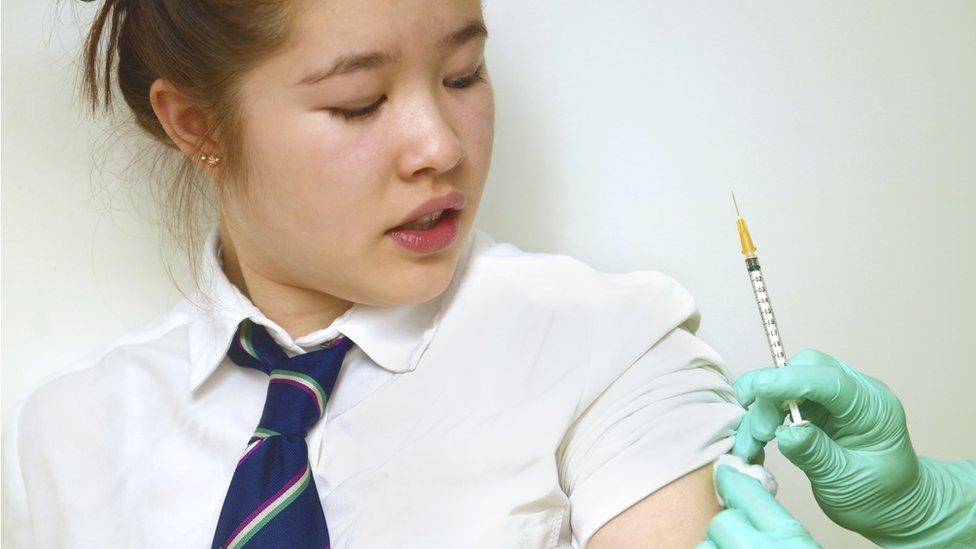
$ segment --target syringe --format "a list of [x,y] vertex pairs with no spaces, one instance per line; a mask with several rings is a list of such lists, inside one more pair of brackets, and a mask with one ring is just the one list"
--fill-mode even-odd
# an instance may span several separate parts
[[[786,366],[785,356],[778,328],[767,291],[765,286],[761,269],[756,253],[757,249],[752,240],[744,218],[740,215],[734,193],[732,193],[737,215],[737,225],[742,247],[741,253],[745,256],[747,271],[752,285],[770,349],[777,368]],[[788,401],[791,423],[796,424],[803,422],[799,409],[795,401]]]

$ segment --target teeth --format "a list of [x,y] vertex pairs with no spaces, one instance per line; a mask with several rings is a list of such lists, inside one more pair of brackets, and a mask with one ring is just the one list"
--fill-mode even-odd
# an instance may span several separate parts
[[414,221],[420,223],[426,223],[438,219],[442,214],[444,210],[440,210],[442,211],[435,212],[422,217]]
[[402,228],[407,229],[427,230],[432,227],[441,216],[445,210],[441,210],[441,211],[426,215],[408,224],[403,225]]

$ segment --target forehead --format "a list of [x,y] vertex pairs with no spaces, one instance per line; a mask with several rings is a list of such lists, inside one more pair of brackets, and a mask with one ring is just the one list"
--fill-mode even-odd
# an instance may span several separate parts
[[444,44],[438,43],[453,32],[459,30],[471,21],[484,21],[479,0],[331,0],[327,1],[305,1],[299,9],[293,29],[292,42],[295,53],[304,56],[310,55],[319,60],[328,60],[340,55],[356,52],[386,52],[397,58],[415,53],[419,55],[437,54]]

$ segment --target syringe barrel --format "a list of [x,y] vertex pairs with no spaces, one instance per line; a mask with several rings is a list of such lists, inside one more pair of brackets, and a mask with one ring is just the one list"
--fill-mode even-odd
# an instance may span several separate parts
[[[745,261],[749,278],[753,288],[770,351],[777,367],[786,367],[785,353],[770,299],[766,288],[758,258],[754,253],[746,254]],[[790,401],[789,405],[791,418],[794,424],[802,421],[796,402]]]
[[766,289],[760,264],[756,255],[750,254],[745,260],[748,274],[754,293],[769,347],[774,360],[777,366],[784,366],[786,361],[781,339],[770,299]]

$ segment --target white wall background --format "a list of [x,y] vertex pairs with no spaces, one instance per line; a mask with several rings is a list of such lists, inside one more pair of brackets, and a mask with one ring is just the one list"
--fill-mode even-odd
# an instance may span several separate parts
[[[527,250],[568,253],[608,272],[659,269],[679,279],[696,297],[704,318],[699,334],[726,358],[734,374],[771,364],[738,247],[730,190],[734,190],[755,237],[789,356],[804,347],[817,347],[888,383],[904,402],[916,449],[944,460],[976,457],[976,408],[970,396],[976,380],[971,337],[976,328],[976,13],[972,0],[917,2],[647,1],[489,0],[485,12],[490,34],[487,57],[496,93],[497,123],[493,165],[477,224],[500,241],[510,241]],[[162,312],[180,298],[163,271],[154,228],[143,221],[152,205],[138,203],[140,181],[124,181],[110,168],[127,163],[127,148],[106,135],[105,124],[85,120],[74,85],[81,32],[77,17],[88,22],[98,2],[54,11],[50,2],[4,1],[2,7],[2,247],[2,411],[6,416],[25,391],[72,360]],[[828,547],[869,547],[868,543],[823,519],[803,477],[771,447],[767,463],[781,481],[781,500]],[[91,166],[108,153],[110,170],[99,174]],[[121,189],[135,186],[135,203]]]

